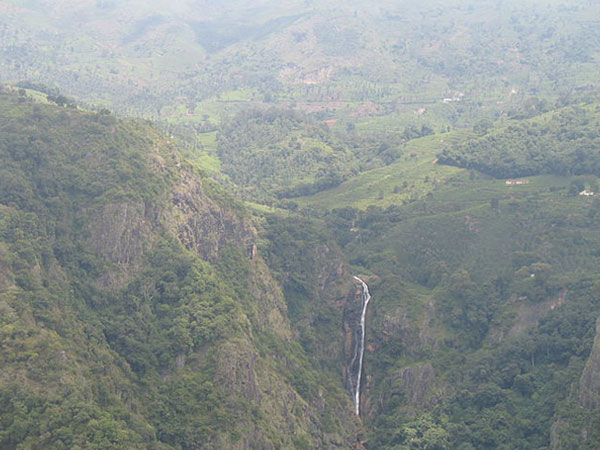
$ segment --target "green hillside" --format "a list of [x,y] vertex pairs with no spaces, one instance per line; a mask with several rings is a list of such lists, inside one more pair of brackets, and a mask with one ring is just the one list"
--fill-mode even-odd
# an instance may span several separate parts
[[[511,185],[473,170],[477,163],[464,163],[470,170],[433,163],[437,156],[461,151],[464,159],[477,157],[495,169],[494,149],[504,155],[523,142],[519,132],[544,128],[552,132],[529,133],[530,149],[555,139],[556,151],[546,144],[545,159],[557,167],[576,167],[563,162],[587,137],[595,132],[595,106],[585,105],[552,112],[530,120],[513,121],[507,128],[493,128],[481,137],[474,133],[451,133],[412,140],[403,147],[403,155],[389,166],[361,173],[337,187],[298,200],[303,212],[318,216],[326,228],[332,231],[356,273],[366,274],[374,299],[368,321],[367,386],[363,418],[368,430],[368,448],[591,448],[597,445],[598,416],[595,407],[582,407],[591,389],[585,382],[584,369],[599,356],[591,351],[596,334],[596,319],[600,313],[596,275],[600,245],[597,215],[600,205],[595,198],[578,195],[583,188],[598,189],[594,163],[583,163],[578,176],[552,175],[528,176],[524,185]],[[540,160],[514,150],[520,157],[512,161],[515,173],[529,173],[529,166]],[[580,442],[576,433],[592,433]]]
[[0,2],[0,163],[0,449],[301,450],[598,450],[600,443],[600,99],[598,95],[600,2],[589,0],[283,0],[5,0]]
[[[550,448],[553,427],[560,422],[574,430],[595,430],[598,426],[596,410],[580,409],[580,400],[587,390],[580,380],[594,339],[596,318],[600,312],[595,268],[598,264],[597,201],[568,194],[569,179],[534,177],[524,190],[495,181],[464,180],[451,189],[441,188],[430,198],[399,208],[338,209],[326,217],[356,272],[368,274],[374,300],[369,321],[371,353],[367,354],[367,373],[372,374],[365,395],[368,402],[364,416],[370,431],[370,448],[488,448]],[[598,436],[592,435],[582,442],[565,432],[561,448],[595,448]]]
[[295,199],[300,206],[313,205],[330,209],[349,206],[364,209],[369,206],[374,205],[384,207],[395,205],[401,205],[432,194],[438,186],[449,183],[454,177],[461,177],[463,172],[455,168],[438,165],[437,155],[447,142],[457,142],[466,139],[470,134],[466,132],[453,132],[444,134],[423,137],[408,141],[399,147],[397,160],[387,166],[366,171],[334,188],[321,192],[309,197]]
[[81,2],[4,2],[0,15],[4,21],[0,33],[3,42],[1,79],[10,81],[29,80],[56,87],[93,105],[109,105],[124,113],[168,121],[202,121],[205,114],[218,118],[225,110],[229,115],[249,105],[258,106],[275,103],[338,118],[354,120],[365,117],[394,115],[406,123],[465,124],[527,107],[537,100],[551,102],[594,87],[598,53],[594,31],[598,5],[582,1],[474,2],[428,0],[420,3],[380,1],[376,7],[362,0],[340,5],[336,2],[297,1],[252,3],[230,0],[226,2],[158,1],[153,2],[90,0]]
[[598,151],[600,143],[598,133],[600,117],[600,107],[596,102],[566,108],[526,121],[521,121],[500,130],[493,130],[477,140],[472,140],[461,145],[448,145],[439,155],[440,163],[462,167],[472,168],[499,178],[519,177],[531,175],[546,174],[567,175],[600,174]]
[[250,214],[211,181],[198,175],[166,138],[144,123],[118,121],[112,116],[35,103],[17,94],[1,93],[0,98],[0,160],[0,323],[2,375],[0,379],[0,448],[92,449],[153,448],[346,447],[356,429],[341,381],[327,371],[316,370],[316,362],[291,338],[293,332],[280,288],[255,249],[256,236]]

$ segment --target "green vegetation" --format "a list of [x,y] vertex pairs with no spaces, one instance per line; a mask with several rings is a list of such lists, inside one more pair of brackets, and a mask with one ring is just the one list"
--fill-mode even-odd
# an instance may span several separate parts
[[442,151],[439,157],[440,163],[478,170],[499,178],[518,177],[543,174],[570,175],[592,174],[600,176],[600,156],[598,152],[600,137],[598,133],[600,122],[600,105],[590,105],[569,107],[549,115],[512,125],[502,130],[493,130],[488,134],[478,139]]
[[403,144],[396,150],[397,160],[387,166],[366,171],[350,179],[336,187],[311,196],[295,199],[300,206],[315,205],[331,208],[338,208],[348,206],[364,209],[371,205],[384,207],[406,203],[425,197],[433,192],[438,186],[446,183],[460,171],[454,168],[446,167],[438,165],[436,160],[439,149],[443,147],[445,142],[467,139],[470,133],[460,132],[454,132],[443,134],[413,139]]
[[[251,111],[240,114],[222,126],[219,132],[218,139],[219,156],[223,162],[223,171],[228,174],[235,183],[252,191],[258,190],[245,195],[268,203],[274,198],[293,198],[321,191],[337,185],[364,167],[381,165],[396,158],[395,148],[382,144],[377,148],[373,148],[373,142],[358,138],[352,134],[346,135],[331,132],[326,125],[317,122],[309,116],[288,110],[269,109],[265,111]],[[359,147],[363,147],[361,152],[354,151]]]
[[493,120],[504,114],[536,114],[560,100],[595,89],[597,54],[594,17],[598,16],[597,4],[576,0],[554,1],[449,1],[429,0],[410,5],[384,0],[375,8],[365,0],[342,6],[335,0],[317,2],[290,0],[285,3],[266,2],[256,5],[240,0],[232,0],[225,5],[212,2],[201,7],[184,1],[168,2],[162,0],[149,5],[103,1],[75,4],[68,7],[8,1],[0,13],[3,19],[0,37],[4,43],[0,76],[5,80],[28,80],[54,87],[92,105],[113,107],[123,113],[169,122],[203,122],[205,113],[217,120],[247,107],[294,106],[312,114],[358,122],[387,117],[402,122],[402,126],[435,126],[437,132],[450,126],[470,126],[482,119]]
[[224,171],[240,186],[261,189],[256,197],[260,198],[267,193],[274,193],[281,197],[295,197],[306,191],[321,190],[338,184],[351,173],[351,169],[357,170],[357,161],[349,150],[329,133],[326,127],[318,124],[299,114],[288,111],[267,110],[242,113],[222,128],[218,138],[219,144],[218,148]]
[[[352,0],[220,1],[157,0],[152,2],[102,0],[49,2],[7,0],[0,3],[0,79],[15,84],[0,91],[0,449],[350,449],[570,449],[595,450],[600,444],[600,332],[599,231],[600,123],[597,20],[600,4],[587,0],[427,0],[412,2]],[[354,357],[359,287],[351,276],[365,278],[374,296],[368,314],[360,419],[355,417],[348,392],[349,366]],[[523,178],[526,184],[505,184],[505,178]],[[119,120],[110,111],[139,119]],[[161,132],[139,118],[153,120]]]
[[[583,177],[530,177],[528,185],[514,186],[473,173],[455,172],[443,182],[409,202],[356,209],[369,202],[357,194],[355,202],[322,215],[310,203],[334,205],[341,190],[334,189],[306,199],[306,210],[320,215],[334,235],[357,273],[373,274],[369,280],[374,300],[371,310],[368,342],[375,350],[367,355],[366,371],[373,378],[364,397],[381,399],[364,413],[369,430],[369,448],[550,448],[551,430],[564,420],[566,430],[560,433],[561,448],[593,448],[597,441],[592,437],[581,442],[572,434],[574,429],[593,429],[597,421],[594,411],[580,411],[577,399],[581,375],[595,335],[595,323],[600,311],[594,267],[598,266],[600,243],[596,217],[598,201],[574,195],[582,183],[592,187],[598,180],[587,171]],[[348,181],[356,186],[354,193],[367,192],[368,172]],[[551,117],[570,114],[571,109]],[[468,141],[457,148],[470,148]],[[527,121],[514,127],[527,127]]]
[[[354,423],[341,382],[332,374],[316,370],[317,365],[300,346],[289,342],[290,326],[285,315],[286,306],[263,262],[256,256],[248,259],[246,212],[213,182],[200,178],[166,138],[144,123],[118,121],[110,114],[81,112],[71,108],[34,103],[22,95],[1,93],[0,187],[0,365],[0,448],[180,449],[185,448],[227,448],[243,439],[246,446],[295,448],[297,439],[315,447],[348,443]],[[207,233],[217,223],[223,224],[212,242]],[[307,421],[302,411],[311,411],[312,420]],[[251,428],[258,430],[252,437],[244,432]],[[282,432],[283,422],[294,432]],[[327,437],[310,431],[327,430]],[[288,400],[280,404],[282,392]]]

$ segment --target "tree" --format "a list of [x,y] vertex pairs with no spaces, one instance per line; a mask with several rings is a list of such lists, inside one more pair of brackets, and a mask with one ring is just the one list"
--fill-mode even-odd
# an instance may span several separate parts
[[569,188],[569,195],[571,196],[575,196],[585,189],[584,179],[577,177],[571,181]]
[[394,441],[397,445],[392,448],[405,450],[413,449],[426,450],[443,450],[449,448],[449,433],[441,424],[434,421],[431,415],[427,413],[415,419],[403,426],[399,434]]

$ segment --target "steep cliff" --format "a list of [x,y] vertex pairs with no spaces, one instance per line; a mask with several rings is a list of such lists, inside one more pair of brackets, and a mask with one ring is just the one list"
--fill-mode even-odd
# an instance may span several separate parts
[[265,251],[267,263],[281,283],[296,337],[321,369],[331,371],[339,380],[347,353],[345,346],[344,317],[346,309],[353,310],[356,290],[345,257],[333,238],[319,221],[296,217],[283,217],[274,215],[269,217],[265,226],[265,237],[270,241]]
[[597,322],[594,343],[583,372],[579,385],[579,405],[584,408],[591,410],[600,408],[600,317]]
[[0,94],[0,133],[0,312],[0,361],[4,369],[0,381],[0,447],[37,448],[235,448],[349,448],[355,439],[357,425],[340,379],[320,370],[295,338],[282,288],[262,258],[253,216],[184,160],[171,141],[144,123],[120,122],[111,116],[35,104],[14,94]]

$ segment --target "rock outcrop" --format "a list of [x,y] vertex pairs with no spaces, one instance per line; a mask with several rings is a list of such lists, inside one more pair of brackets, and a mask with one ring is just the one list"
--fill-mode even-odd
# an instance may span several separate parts
[[435,306],[433,298],[429,297],[423,305],[424,311],[421,317],[416,318],[411,315],[407,306],[399,306],[389,312],[385,312],[380,319],[379,324],[374,331],[379,341],[383,343],[387,343],[395,340],[401,342],[404,350],[408,355],[417,356],[421,354],[424,349],[435,345],[436,335],[436,330],[431,324],[431,320],[435,314]]
[[139,264],[140,258],[152,240],[152,230],[157,224],[152,217],[148,217],[146,206],[142,203],[138,204],[131,202],[113,203],[105,205],[91,214],[89,244],[97,256],[112,264],[100,277],[98,281],[99,287],[109,290],[119,290],[128,282],[131,275]]
[[391,395],[398,394],[403,395],[406,400],[407,404],[414,408],[422,409],[426,407],[430,404],[430,394],[436,379],[434,368],[430,363],[424,363],[415,366],[403,368],[397,371],[394,375],[391,381]]
[[185,174],[179,184],[173,189],[172,202],[176,210],[174,215],[169,220],[180,240],[187,248],[196,251],[206,260],[212,263],[217,261],[222,248],[232,241],[246,248],[249,256],[251,256],[254,243],[255,231],[246,223],[230,208],[224,208],[207,195],[200,179],[192,174]]
[[578,400],[579,406],[591,410],[596,409],[600,407],[600,319],[599,317],[596,326],[596,334],[591,352],[586,364],[580,380],[579,389],[579,398]]

